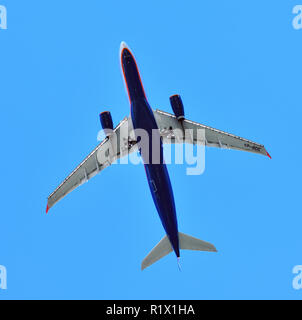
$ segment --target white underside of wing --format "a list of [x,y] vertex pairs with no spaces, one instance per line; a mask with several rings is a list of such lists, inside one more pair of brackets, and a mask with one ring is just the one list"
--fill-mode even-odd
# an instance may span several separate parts
[[76,188],[88,181],[93,177],[109,166],[118,159],[128,155],[136,150],[135,146],[130,148],[129,145],[129,140],[133,139],[133,129],[132,122],[130,117],[125,117],[114,130],[114,135],[108,137],[97,146],[72,172],[55,190],[48,198],[47,206],[47,210]]
[[[269,156],[264,146],[247,139],[216,129],[210,127],[190,120],[185,119],[182,123],[178,121],[174,115],[160,110],[155,110],[154,115],[162,137],[165,143],[191,143],[226,149],[231,149],[244,151],[261,154]],[[188,132],[188,134],[184,133]]]

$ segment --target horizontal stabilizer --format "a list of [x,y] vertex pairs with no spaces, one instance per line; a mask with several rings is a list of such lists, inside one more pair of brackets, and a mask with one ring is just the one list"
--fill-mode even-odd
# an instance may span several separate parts
[[[168,254],[173,251],[171,244],[167,236],[165,236],[151,251],[148,255],[143,261],[141,267],[142,270],[150,266]],[[179,241],[180,249],[187,250],[192,250],[212,252],[217,252],[215,246],[207,242],[179,232]]]
[[210,243],[207,242],[193,237],[180,232],[179,233],[179,239],[180,249],[187,250],[207,251],[210,252],[217,252],[215,246]]
[[165,236],[152,250],[148,255],[143,261],[141,267],[142,271],[143,270],[154,263],[170,253],[171,252],[173,251],[172,247],[169,240],[167,236]]

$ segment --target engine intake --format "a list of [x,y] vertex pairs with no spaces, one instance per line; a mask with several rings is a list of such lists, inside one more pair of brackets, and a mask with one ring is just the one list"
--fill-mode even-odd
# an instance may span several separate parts
[[113,123],[111,113],[109,111],[105,111],[105,112],[100,113],[100,121],[103,129],[106,135],[107,136],[111,135],[113,130]]
[[177,119],[178,120],[180,121],[184,119],[185,118],[184,113],[184,108],[180,95],[174,95],[170,97],[170,103],[172,107],[174,113]]

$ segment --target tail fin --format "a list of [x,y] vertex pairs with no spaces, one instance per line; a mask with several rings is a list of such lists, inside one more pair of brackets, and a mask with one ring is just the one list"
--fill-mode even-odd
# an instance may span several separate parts
[[[148,255],[143,261],[141,267],[142,270],[150,266],[168,254],[173,251],[171,244],[167,236],[165,236],[151,251]],[[205,251],[212,252],[217,252],[215,246],[209,243],[190,236],[183,233],[179,232],[179,241],[180,249],[189,250]]]

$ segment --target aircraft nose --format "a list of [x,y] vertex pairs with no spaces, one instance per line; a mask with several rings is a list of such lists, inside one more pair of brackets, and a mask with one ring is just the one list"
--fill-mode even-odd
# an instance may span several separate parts
[[128,48],[127,44],[123,41],[122,41],[120,45],[120,53],[124,48]]
[[124,49],[128,49],[125,51],[130,51],[128,46],[127,45],[123,40],[120,45],[120,53],[121,55],[124,51]]
[[123,58],[127,58],[132,56],[131,51],[127,44],[123,41],[122,40],[120,47],[120,56]]

